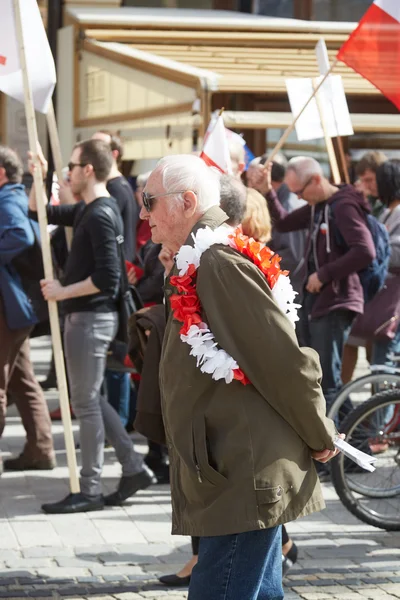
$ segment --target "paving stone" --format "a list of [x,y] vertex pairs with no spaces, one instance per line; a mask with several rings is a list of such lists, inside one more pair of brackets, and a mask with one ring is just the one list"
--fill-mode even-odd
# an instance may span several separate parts
[[314,593],[303,593],[302,596],[305,600],[324,600],[328,598],[332,598],[330,594],[316,592]]
[[[60,547],[42,547],[33,547],[27,548],[22,550],[22,556],[25,558],[56,558],[63,557],[74,556],[74,552],[72,548]],[[1,551],[0,553],[0,560],[1,558]]]
[[118,600],[140,600],[144,597],[138,593],[132,592],[125,592],[121,593],[117,593],[114,597]]
[[333,586],[336,584],[336,580],[332,579],[317,580],[317,579],[313,581],[312,580],[312,585],[317,586],[315,587],[324,586]]

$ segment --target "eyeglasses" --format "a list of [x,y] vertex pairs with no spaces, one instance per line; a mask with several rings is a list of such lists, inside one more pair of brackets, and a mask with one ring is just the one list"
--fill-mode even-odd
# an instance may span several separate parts
[[72,171],[75,167],[82,167],[87,166],[88,163],[77,163],[69,162],[67,166],[68,166],[68,171]]
[[314,176],[311,176],[307,181],[304,186],[300,190],[292,192],[295,194],[300,198],[302,198],[303,194],[306,189],[310,184],[312,181]]
[[146,192],[142,192],[142,199],[144,208],[149,212],[151,211],[154,203],[153,201],[157,198],[159,197],[170,196],[174,196],[183,193],[184,193],[188,190],[184,190],[182,191],[178,191],[169,193],[165,193],[156,195],[151,195]]

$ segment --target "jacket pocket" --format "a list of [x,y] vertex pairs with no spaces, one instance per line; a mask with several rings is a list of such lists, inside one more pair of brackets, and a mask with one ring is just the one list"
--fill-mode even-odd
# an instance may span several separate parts
[[205,419],[202,417],[197,418],[199,419],[194,420],[192,425],[193,443],[193,457],[197,478],[199,483],[203,483],[203,478],[215,486],[226,484],[227,478],[216,470],[216,468],[210,464],[210,460],[207,440]]
[[283,490],[282,486],[270,487],[257,487],[256,483],[256,488],[257,504],[271,504],[275,503],[279,501],[283,498]]

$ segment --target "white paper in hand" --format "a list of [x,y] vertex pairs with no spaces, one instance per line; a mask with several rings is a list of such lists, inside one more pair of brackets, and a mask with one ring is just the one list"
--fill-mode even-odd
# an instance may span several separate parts
[[375,467],[371,464],[377,460],[377,459],[355,448],[340,438],[336,438],[334,442],[335,447],[339,449],[345,456],[349,458],[356,463],[361,467],[366,470],[371,472],[375,471]]

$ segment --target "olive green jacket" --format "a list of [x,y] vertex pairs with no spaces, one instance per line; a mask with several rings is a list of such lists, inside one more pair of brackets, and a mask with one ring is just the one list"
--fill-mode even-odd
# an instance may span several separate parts
[[[332,449],[336,430],[332,421],[325,417],[325,401],[320,387],[321,373],[318,355],[309,348],[299,348],[293,326],[274,302],[267,282],[260,270],[247,258],[227,246],[215,245],[202,254],[197,277],[197,291],[202,305],[204,321],[208,324],[220,347],[233,357],[253,384],[245,386],[236,381],[228,384],[223,380],[215,381],[196,366],[196,358],[189,355],[190,347],[179,339],[180,324],[169,311],[160,368],[160,380],[163,416],[170,455],[170,467],[173,513],[172,533],[176,534],[202,536],[224,535],[272,527],[325,508],[310,450]],[[215,207],[206,212],[192,231],[207,225],[214,229],[228,219],[220,208]],[[169,296],[177,291],[167,280],[166,287],[167,311]]]

